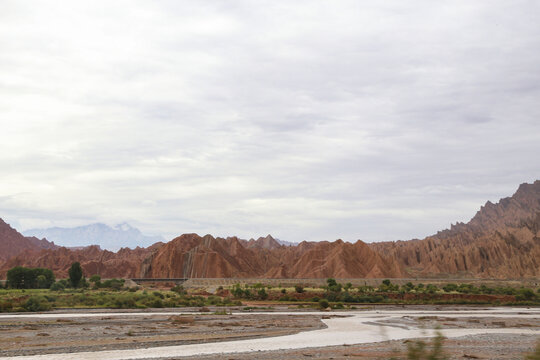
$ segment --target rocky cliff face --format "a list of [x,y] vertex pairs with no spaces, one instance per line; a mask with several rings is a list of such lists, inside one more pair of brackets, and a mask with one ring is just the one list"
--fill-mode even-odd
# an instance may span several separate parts
[[1,219],[0,220],[0,264],[5,261],[27,250],[53,249],[58,247],[55,244],[44,239],[40,240],[34,237],[25,237],[10,226]]
[[214,238],[209,235],[202,237],[195,234],[184,234],[160,248],[142,273],[142,277],[156,278],[163,277],[197,278],[244,277],[285,278],[360,277],[399,277],[405,275],[400,267],[371,250],[366,244],[360,241],[354,244],[346,243],[340,240],[332,242],[309,243],[305,242],[296,247],[288,247],[273,243],[267,237],[242,243],[238,238]]
[[6,272],[11,268],[15,266],[40,267],[52,269],[57,277],[64,278],[68,276],[69,269],[74,262],[80,262],[85,276],[90,276],[94,274],[98,274],[105,278],[111,278],[115,277],[130,278],[138,276],[142,262],[148,257],[151,252],[151,248],[122,249],[115,253],[105,250],[100,249],[99,246],[89,246],[82,249],[75,250],[63,247],[38,251],[34,250],[26,250],[16,256],[11,258],[0,267],[0,277],[5,277]]
[[502,199],[496,204],[487,202],[467,224],[460,223],[423,240],[401,241],[369,244],[372,249],[388,257],[403,267],[412,276],[434,276],[454,275],[470,277],[515,278],[540,276],[540,180],[530,184],[522,184],[513,196]]

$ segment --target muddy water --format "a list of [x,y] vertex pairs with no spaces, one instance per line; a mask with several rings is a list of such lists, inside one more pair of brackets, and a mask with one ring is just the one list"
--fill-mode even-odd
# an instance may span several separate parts
[[[277,350],[365,343],[433,336],[433,330],[423,329],[404,323],[398,326],[394,324],[383,324],[382,321],[399,319],[405,316],[476,317],[480,316],[492,318],[521,318],[525,319],[540,318],[540,309],[517,309],[495,308],[497,309],[440,311],[398,310],[332,312],[332,315],[342,315],[344,316],[321,320],[328,326],[324,329],[304,332],[292,335],[225,342],[158,347],[132,350],[119,350],[57,354],[10,357],[1,359],[11,359],[24,360],[28,359],[51,360],[65,360],[70,359],[97,360],[112,359],[110,360],[159,358],[227,353]],[[181,312],[145,313],[94,313],[42,314],[0,315],[0,318],[18,317],[47,318],[91,317],[104,316],[150,316],[177,315]],[[475,329],[460,329],[444,329],[443,334],[447,337],[456,337],[470,335],[493,333],[534,334],[540,336],[540,330],[523,329],[519,328]],[[288,315],[311,314],[320,316],[321,312],[281,312],[276,314]]]

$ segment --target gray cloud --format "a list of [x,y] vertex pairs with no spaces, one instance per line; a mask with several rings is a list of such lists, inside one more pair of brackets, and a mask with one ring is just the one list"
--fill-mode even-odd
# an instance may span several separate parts
[[204,1],[189,4],[172,1],[54,2],[3,1],[0,10],[0,216],[20,228],[80,225],[100,221],[112,224],[127,221],[147,233],[172,237],[185,231],[249,237],[270,233],[291,241],[333,239],[374,241],[423,237],[458,221],[467,221],[485,201],[511,195],[519,183],[538,179],[540,71],[539,4],[527,1],[453,2],[447,5],[429,1],[354,2],[243,2],[222,4]]

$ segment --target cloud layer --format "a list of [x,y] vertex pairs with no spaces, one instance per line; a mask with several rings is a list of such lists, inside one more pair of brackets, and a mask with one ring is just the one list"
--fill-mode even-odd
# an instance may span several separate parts
[[424,237],[457,221],[467,221],[484,201],[511,195],[520,183],[540,178],[540,67],[540,4],[532,1],[457,1],[447,4],[429,1],[316,1],[220,2],[132,1],[13,1],[0,3],[0,216],[19,228],[129,222],[147,233],[171,237],[186,232],[255,237],[269,233],[290,241],[334,239],[376,241]]

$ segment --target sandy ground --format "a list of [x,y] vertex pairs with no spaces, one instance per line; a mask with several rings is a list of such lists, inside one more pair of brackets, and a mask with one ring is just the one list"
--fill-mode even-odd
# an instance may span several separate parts
[[234,340],[286,335],[325,327],[319,317],[310,315],[298,316],[265,314],[252,315],[215,315],[211,313],[202,314],[196,312],[184,315],[156,314],[145,316],[130,316],[128,312],[120,317],[116,312],[109,314],[105,313],[90,317],[30,318],[25,317],[0,319],[0,357],[27,355],[141,348]]
[[[17,357],[22,355],[39,358],[39,354],[53,354],[46,358],[68,358],[103,359],[118,355],[122,358],[208,359],[352,359],[404,358],[408,338],[431,335],[438,326],[447,338],[443,345],[450,359],[522,359],[524,353],[532,350],[540,336],[540,309],[493,309],[466,307],[388,307],[367,308],[351,312],[325,312],[298,310],[291,313],[265,312],[224,315],[193,312],[181,315],[176,312],[95,312],[34,315],[0,315],[0,357]],[[221,354],[229,349],[251,349],[255,351]],[[256,351],[256,349],[270,349],[274,351]],[[191,353],[197,356],[177,356]],[[152,355],[141,357],[141,353]],[[318,347],[323,343],[330,346]]]
[[[185,357],[173,357],[169,359],[232,360],[244,360],[253,359],[268,360],[303,359],[345,360],[356,359],[406,359],[407,342],[414,340],[402,340],[398,341],[389,341],[366,344],[312,348],[293,350],[269,351],[265,352]],[[533,351],[539,336],[527,335],[503,334],[487,334],[483,335],[468,336],[443,340],[444,352],[448,359],[523,359],[524,355]]]

